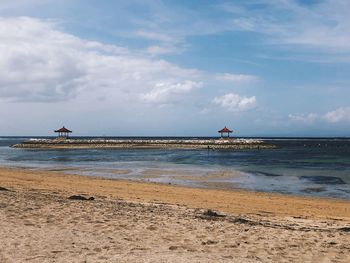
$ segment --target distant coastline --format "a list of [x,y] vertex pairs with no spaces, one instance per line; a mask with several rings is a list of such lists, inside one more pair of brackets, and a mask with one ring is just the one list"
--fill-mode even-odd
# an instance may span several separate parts
[[199,138],[193,139],[102,139],[92,138],[80,139],[74,138],[74,139],[57,138],[55,139],[32,139],[11,146],[14,148],[27,148],[60,149],[78,149],[97,148],[104,149],[102,148],[128,149],[132,148],[136,149],[151,148],[174,149],[239,149],[237,150],[246,149],[259,149],[276,148],[273,144],[266,143],[264,140],[256,139],[235,139],[237,138],[203,139]]

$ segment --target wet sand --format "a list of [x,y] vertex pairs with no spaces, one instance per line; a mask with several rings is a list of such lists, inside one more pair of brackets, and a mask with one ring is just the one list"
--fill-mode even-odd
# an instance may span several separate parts
[[[22,169],[0,168],[0,262],[191,262],[350,262],[350,201],[316,198],[310,198],[235,190],[196,189],[178,186],[105,179],[63,174],[59,172],[37,171]],[[77,195],[96,198],[90,201],[67,199],[73,195]],[[222,216],[211,213],[205,214],[209,208]]]
[[193,170],[174,170],[154,169],[146,169],[140,176],[140,178],[145,179],[161,178],[164,174],[168,176],[169,178],[187,181],[196,181],[205,182],[209,180],[215,180],[232,179],[240,176],[241,174],[240,172],[236,171],[218,171],[208,172],[203,175],[204,174],[198,174],[198,172]]

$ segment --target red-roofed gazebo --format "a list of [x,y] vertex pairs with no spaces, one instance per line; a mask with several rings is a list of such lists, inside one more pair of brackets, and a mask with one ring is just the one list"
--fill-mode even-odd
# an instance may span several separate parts
[[227,138],[231,137],[228,135],[233,132],[231,131],[233,130],[228,129],[225,125],[225,127],[217,132],[221,133],[221,138],[224,138],[224,134],[227,133]]
[[69,133],[72,133],[72,131],[68,129],[63,126],[63,127],[59,129],[54,131],[56,133],[58,133],[58,137],[61,138],[67,138],[69,137]]

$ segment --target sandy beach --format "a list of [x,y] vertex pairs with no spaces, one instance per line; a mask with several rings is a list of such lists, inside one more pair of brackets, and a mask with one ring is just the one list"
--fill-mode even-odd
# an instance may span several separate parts
[[[29,169],[0,168],[0,262],[350,262],[350,202],[343,200],[312,198],[234,190],[198,189],[178,186],[105,179]],[[74,200],[73,194],[78,199],[93,197],[94,200]]]

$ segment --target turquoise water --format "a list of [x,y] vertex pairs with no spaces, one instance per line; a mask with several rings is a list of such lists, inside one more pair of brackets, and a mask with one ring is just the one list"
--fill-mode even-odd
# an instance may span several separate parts
[[[217,150],[145,149],[114,150],[100,149],[52,150],[35,150],[10,148],[9,146],[29,138],[0,137],[0,165],[40,169],[59,170],[87,175],[94,175],[106,177],[169,183],[199,187],[210,187],[209,182],[217,188],[242,188],[261,191],[350,199],[350,139],[344,138],[324,138],[320,139],[298,138],[270,138],[265,140],[276,145],[277,149],[251,150]],[[240,171],[238,176],[205,179],[205,175],[222,171],[227,172]],[[204,176],[202,180],[185,179],[174,175],[174,171],[197,177]],[[144,172],[156,170],[158,176],[145,177]],[[128,172],[117,172],[122,170],[128,170]]]

